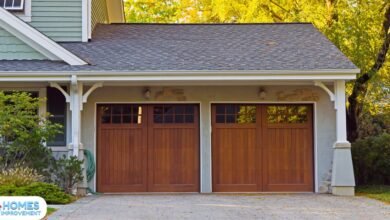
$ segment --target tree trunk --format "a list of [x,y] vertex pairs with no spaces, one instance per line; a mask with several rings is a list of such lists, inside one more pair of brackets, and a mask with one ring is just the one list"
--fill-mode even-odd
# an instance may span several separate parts
[[367,92],[367,84],[370,79],[380,70],[385,62],[386,56],[389,50],[390,38],[389,28],[390,26],[390,5],[387,5],[385,16],[382,27],[383,29],[383,42],[381,47],[378,53],[374,64],[371,69],[367,72],[359,76],[356,80],[351,94],[348,98],[349,105],[347,109],[347,119],[348,141],[353,142],[360,137],[358,132],[359,124],[359,119],[361,115],[362,110],[365,96]]

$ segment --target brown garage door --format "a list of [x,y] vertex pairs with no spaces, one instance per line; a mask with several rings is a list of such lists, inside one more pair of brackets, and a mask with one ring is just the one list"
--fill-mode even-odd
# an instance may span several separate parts
[[199,192],[199,118],[197,105],[147,105],[125,104],[98,105],[98,129],[97,136],[98,144],[97,151],[98,159],[97,187],[99,192]]
[[313,148],[312,105],[267,105],[245,104],[218,104],[212,106],[212,148],[213,170],[213,192],[223,192],[288,191],[313,191]]

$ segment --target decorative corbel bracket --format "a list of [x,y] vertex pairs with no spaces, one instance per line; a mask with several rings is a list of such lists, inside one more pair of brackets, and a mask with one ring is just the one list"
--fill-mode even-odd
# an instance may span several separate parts
[[[90,94],[98,88],[102,87],[104,83],[100,82],[92,85],[84,95],[82,95],[80,102],[80,110],[83,110],[83,103],[86,103]],[[71,106],[70,107],[71,111],[73,109],[72,106],[71,97],[58,83],[54,82],[50,82],[50,87],[52,87],[58,89],[64,96],[67,103],[70,103]],[[77,82],[77,78],[76,77],[72,77],[71,84],[71,89],[74,89],[76,92],[79,88],[81,92],[82,94],[82,84],[78,84]]]
[[98,88],[103,87],[103,83],[101,82],[97,83],[96,83],[90,88],[89,89],[83,96],[82,99],[83,104],[84,103],[86,103],[90,94]]
[[334,102],[334,108],[337,109],[335,101],[335,95],[323,82],[319,81],[314,81],[314,85],[320,87],[322,89],[328,94],[331,101]]
[[58,83],[54,82],[50,82],[50,87],[56,88],[57,89],[63,94],[65,98],[67,103],[71,102],[70,101],[70,96]]

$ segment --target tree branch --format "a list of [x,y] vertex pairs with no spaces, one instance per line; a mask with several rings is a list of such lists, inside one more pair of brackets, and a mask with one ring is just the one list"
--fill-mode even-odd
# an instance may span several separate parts
[[374,65],[370,68],[371,69],[356,79],[351,95],[348,98],[349,106],[347,110],[348,122],[348,138],[351,142],[358,138],[358,118],[359,118],[363,103],[359,98],[365,96],[367,92],[367,83],[383,66],[386,60],[387,54],[389,50],[390,40],[390,35],[389,31],[390,23],[390,4],[387,4],[383,22],[382,25],[382,31],[384,36],[382,45],[378,53]]

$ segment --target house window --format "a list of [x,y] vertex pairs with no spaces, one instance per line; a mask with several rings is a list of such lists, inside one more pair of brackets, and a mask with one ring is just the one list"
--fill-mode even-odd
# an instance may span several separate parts
[[235,124],[251,124],[256,123],[256,113],[257,109],[255,105],[246,105],[230,104],[216,105],[216,123]]
[[273,124],[300,124],[308,122],[309,107],[304,105],[300,106],[294,105],[273,105],[267,107],[267,119],[268,123]]
[[17,16],[21,19],[26,22],[31,22],[32,13],[31,12],[31,7],[32,9],[31,2],[33,0],[0,0],[0,7],[5,9],[11,12],[15,15]]
[[153,107],[153,115],[154,123],[161,124],[170,124],[174,123],[181,124],[190,123],[194,123],[195,117],[195,106],[193,105],[158,105]]
[[62,133],[57,134],[54,139],[50,142],[48,142],[48,146],[66,146],[66,101],[64,96],[58,89],[49,87],[47,89],[47,112],[50,114],[49,119],[51,122],[62,125],[61,132]]
[[142,106],[134,104],[129,104],[123,105],[119,104],[116,104],[112,105],[107,105],[101,106],[99,107],[102,114],[101,119],[101,123],[104,124],[142,124],[142,117],[143,111]]
[[16,11],[20,11],[24,10],[24,0],[0,0],[0,7],[2,7],[8,10]]

